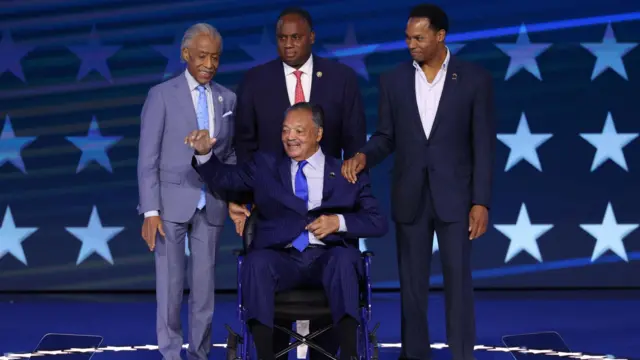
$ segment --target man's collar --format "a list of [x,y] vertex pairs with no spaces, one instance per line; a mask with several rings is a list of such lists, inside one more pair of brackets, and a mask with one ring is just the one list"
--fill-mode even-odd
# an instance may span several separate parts
[[[190,91],[192,91],[196,89],[200,85],[197,81],[190,73],[187,69],[184,73],[187,80],[187,83]],[[207,90],[211,90],[210,84],[206,84],[204,85]]]
[[[320,169],[324,164],[325,160],[325,156],[320,147],[313,155],[306,160],[309,166],[310,165],[312,168],[316,169]],[[293,165],[297,166],[298,162],[292,159],[291,158],[292,165]]]
[[283,62],[283,66],[285,71],[285,76],[287,76],[293,73],[294,71],[299,70],[308,75],[312,75],[311,74],[313,70],[313,55],[310,55],[309,59],[298,69],[296,69],[290,66]]
[[[442,70],[446,71],[451,57],[451,53],[448,47],[446,45],[445,48],[447,52],[447,54],[441,68]],[[413,61],[413,65],[416,70],[418,70],[422,71],[422,70],[419,64],[415,61]]]

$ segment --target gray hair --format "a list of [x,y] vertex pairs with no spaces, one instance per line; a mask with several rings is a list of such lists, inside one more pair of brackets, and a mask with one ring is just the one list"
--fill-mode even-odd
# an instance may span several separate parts
[[181,46],[181,50],[187,48],[191,45],[191,41],[197,36],[203,34],[211,36],[215,40],[220,41],[220,50],[222,50],[222,37],[216,28],[206,23],[197,23],[188,28],[185,33],[182,39]]
[[317,128],[323,128],[324,124],[324,113],[322,107],[316,104],[312,104],[308,102],[299,102],[289,107],[285,112],[285,117],[289,112],[297,110],[305,110],[311,112],[313,122]]

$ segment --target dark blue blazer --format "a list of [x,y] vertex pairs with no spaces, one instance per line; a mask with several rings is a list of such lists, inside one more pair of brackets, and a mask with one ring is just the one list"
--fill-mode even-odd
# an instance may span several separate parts
[[[236,91],[237,97],[234,143],[237,158],[239,163],[247,161],[255,151],[271,152],[280,155],[284,155],[281,139],[281,127],[286,109],[291,106],[287,91],[283,64],[280,58],[248,70]],[[313,75],[309,101],[322,107],[325,116],[324,135],[320,143],[324,153],[330,156],[341,159],[343,149],[345,158],[353,156],[366,142],[366,127],[365,114],[356,74],[351,68],[338,62],[313,55]]]
[[407,62],[381,76],[379,90],[379,112],[378,128],[361,152],[367,154],[367,167],[373,167],[395,150],[395,160],[392,176],[392,214],[395,222],[410,223],[415,219],[422,201],[422,191],[430,191],[436,213],[442,221],[460,221],[469,215],[470,207],[475,204],[490,206],[496,134],[492,77],[487,71],[473,64],[451,56],[448,67],[443,90],[432,130],[428,141],[423,130],[416,101],[415,84],[415,69],[412,62]]
[[308,211],[306,202],[295,196],[292,186],[291,171],[291,160],[285,156],[276,156],[270,153],[256,152],[250,159],[241,165],[223,165],[215,155],[203,165],[198,165],[194,156],[192,164],[212,191],[252,191],[254,195],[254,202],[260,210],[255,233],[254,248],[277,248],[287,246],[303,231],[305,227],[321,215],[330,214],[340,214],[344,216],[347,232],[332,234],[321,240],[329,245],[334,244],[341,244],[358,247],[358,238],[382,237],[388,230],[387,218],[381,214],[377,200],[373,197],[368,176],[360,176],[356,184],[349,183],[341,174],[341,161],[326,155],[322,202],[319,208]]

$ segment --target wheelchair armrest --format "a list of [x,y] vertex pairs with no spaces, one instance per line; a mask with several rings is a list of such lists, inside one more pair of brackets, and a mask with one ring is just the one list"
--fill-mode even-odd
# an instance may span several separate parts
[[366,251],[362,253],[362,256],[365,257],[373,257],[375,256],[374,252],[370,251]]

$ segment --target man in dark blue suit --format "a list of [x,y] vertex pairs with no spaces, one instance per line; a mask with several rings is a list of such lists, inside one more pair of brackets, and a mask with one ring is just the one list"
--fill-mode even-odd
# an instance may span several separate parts
[[495,128],[492,77],[487,71],[452,56],[444,43],[449,21],[443,10],[433,5],[419,5],[411,11],[406,30],[406,41],[414,61],[402,64],[392,71],[383,75],[380,80],[379,119],[377,130],[357,155],[345,162],[342,169],[343,175],[354,182],[358,172],[374,166],[395,151],[395,162],[392,174],[392,217],[396,224],[402,314],[401,319],[402,359],[431,359],[426,318],[433,236],[437,233],[443,269],[448,341],[454,360],[472,360],[475,340],[475,323],[471,261],[471,241],[486,232],[491,191],[496,132]]
[[[294,7],[283,10],[278,18],[276,26],[276,38],[279,57],[265,64],[253,68],[247,71],[237,90],[237,100],[234,137],[234,147],[239,164],[246,161],[257,151],[284,154],[280,138],[280,129],[282,122],[282,115],[288,107],[299,102],[310,102],[321,106],[325,116],[324,135],[320,143],[324,153],[335,158],[350,158],[366,143],[366,127],[365,114],[356,74],[352,69],[333,60],[323,58],[312,53],[312,46],[315,41],[312,18],[306,10]],[[244,222],[249,214],[247,207],[239,206],[236,202],[250,202],[250,195],[229,204],[229,213],[240,235],[244,226]],[[317,337],[317,342],[330,352],[338,347],[336,343],[331,344],[332,330]],[[277,349],[287,348],[289,337],[285,333],[276,334]],[[310,356],[312,360],[320,360],[325,357],[311,349]],[[323,324],[317,320],[310,323],[311,331],[321,328]],[[291,326],[284,322],[278,322],[282,326]]]
[[340,175],[341,161],[325,154],[320,147],[324,126],[322,110],[317,106],[300,102],[288,109],[280,129],[286,156],[265,152],[257,152],[242,165],[224,165],[210,150],[215,141],[204,131],[195,131],[184,140],[196,150],[193,165],[212,191],[253,191],[255,205],[260,209],[253,246],[243,263],[242,288],[248,320],[259,358],[263,360],[274,359],[273,332],[275,293],[303,285],[323,286],[328,298],[333,320],[340,336],[341,359],[357,359],[357,336],[359,297],[359,278],[363,274],[358,238],[382,237],[388,230],[387,220],[381,213],[366,176],[361,176],[353,184]]

